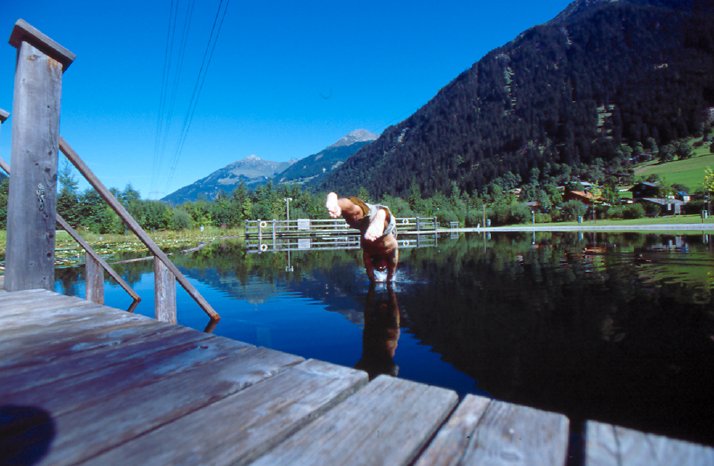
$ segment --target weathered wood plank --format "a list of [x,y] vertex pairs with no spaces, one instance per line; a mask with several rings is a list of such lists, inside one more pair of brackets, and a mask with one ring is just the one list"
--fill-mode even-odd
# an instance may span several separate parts
[[714,448],[704,446],[620,427],[591,421],[586,424],[585,466],[625,465],[630,466],[706,465],[714,465]]
[[361,390],[316,420],[258,459],[255,463],[260,465],[353,464],[397,465],[410,463],[449,414],[458,401],[456,392],[381,375]]
[[211,336],[194,330],[172,325],[161,325],[153,328],[143,327],[134,334],[123,334],[121,343],[110,347],[102,347],[86,351],[63,353],[54,353],[41,360],[34,358],[31,364],[17,365],[3,369],[0,373],[0,386],[6,394],[26,390],[41,385],[48,384],[64,379],[95,371],[99,368],[104,368],[136,358],[147,358],[158,352],[168,350],[177,346],[197,343]]
[[[138,463],[145,464],[246,464],[275,445],[367,383],[366,373],[310,359],[277,375],[138,438],[93,459],[88,463],[97,465]],[[191,442],[176,442],[176,439],[189,437]]]
[[569,421],[565,416],[468,394],[446,424],[439,432],[433,442],[417,462],[417,466],[482,464],[497,465],[564,465],[567,457]]
[[35,310],[25,308],[17,314],[3,316],[0,320],[4,335],[6,338],[14,333],[31,332],[66,325],[71,321],[75,327],[80,328],[81,322],[93,319],[124,319],[132,321],[148,320],[148,318],[104,307],[98,304],[87,301],[82,301],[77,304],[70,302],[58,303]]
[[82,329],[67,328],[65,333],[58,328],[52,326],[52,332],[43,333],[42,338],[25,333],[25,337],[6,340],[0,340],[0,368],[5,368],[17,365],[30,365],[57,358],[64,354],[93,350],[98,348],[115,346],[140,332],[140,327],[149,327],[154,324],[150,319],[134,321],[126,319],[116,319],[108,322],[104,320],[86,323]]
[[[299,357],[261,348],[256,348],[236,353],[222,360],[220,364],[206,364],[159,381],[155,383],[123,391],[97,404],[56,416],[51,415],[55,434],[51,449],[39,464],[64,464],[80,462],[203,407],[213,403],[260,381],[272,376],[301,361]],[[19,429],[31,428],[26,421]],[[35,421],[42,422],[40,417]]]
[[[106,367],[97,365],[95,370],[23,390],[18,390],[14,387],[3,396],[4,402],[17,405],[30,404],[41,407],[56,416],[77,409],[86,409],[93,405],[100,403],[125,391],[152,384],[169,377],[193,370],[204,364],[222,364],[224,359],[234,357],[241,352],[254,351],[255,347],[222,337],[211,336],[202,340],[159,349],[151,354],[143,354]],[[58,360],[47,370],[57,373],[66,370],[71,370],[76,361]]]

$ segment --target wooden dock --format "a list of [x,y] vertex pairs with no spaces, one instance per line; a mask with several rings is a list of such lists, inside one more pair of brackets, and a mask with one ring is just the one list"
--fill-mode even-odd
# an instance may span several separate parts
[[[574,449],[569,447],[569,422],[566,416],[470,395],[460,402],[453,391],[386,376],[368,382],[365,372],[267,349],[173,325],[44,290],[0,292],[0,464],[267,464],[406,464],[429,465],[482,464],[563,465]],[[598,423],[587,422],[582,458],[570,459],[570,464],[599,465],[714,465],[714,449]]]

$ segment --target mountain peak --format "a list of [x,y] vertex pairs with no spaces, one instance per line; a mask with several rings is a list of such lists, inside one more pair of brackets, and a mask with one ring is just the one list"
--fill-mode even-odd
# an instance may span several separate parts
[[251,154],[244,158],[245,161],[258,161],[262,160],[260,157],[254,154]]
[[348,146],[358,142],[364,142],[376,140],[378,136],[375,134],[365,129],[357,129],[352,131],[327,148],[333,148],[337,147]]

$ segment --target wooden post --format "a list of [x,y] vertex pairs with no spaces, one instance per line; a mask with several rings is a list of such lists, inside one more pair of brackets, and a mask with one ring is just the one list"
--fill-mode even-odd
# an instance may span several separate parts
[[275,251],[276,247],[276,221],[274,218],[272,221],[272,250]]
[[174,324],[177,323],[176,300],[176,285],[175,283],[176,277],[162,261],[155,257],[154,260],[155,286],[155,316],[157,320]]
[[75,60],[73,54],[22,20],[17,20],[10,39],[10,44],[17,48],[17,57],[14,90],[11,158],[12,158],[14,176],[10,176],[7,224],[7,241],[5,289],[11,291],[39,288],[54,289],[54,266],[57,160],[62,72]]
[[86,285],[86,300],[99,304],[104,304],[104,270],[102,266],[91,254],[87,253],[85,263]]

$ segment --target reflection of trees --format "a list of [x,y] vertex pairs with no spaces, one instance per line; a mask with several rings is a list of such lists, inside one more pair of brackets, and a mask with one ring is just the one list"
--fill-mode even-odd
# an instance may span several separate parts
[[[411,286],[408,293],[400,293],[400,305],[408,311],[412,331],[447,360],[478,380],[479,385],[492,393],[495,397],[568,413],[574,418],[595,417],[626,425],[640,418],[642,430],[663,430],[677,424],[682,433],[714,442],[714,412],[707,401],[714,387],[710,372],[714,362],[714,319],[707,305],[697,305],[684,297],[692,291],[691,283],[675,280],[652,282],[643,280],[623,237],[601,235],[574,243],[574,235],[549,235],[533,245],[527,236],[502,235],[485,244],[474,238],[441,245],[437,255],[427,250],[415,251],[409,262],[412,271],[429,278],[429,283]],[[601,245],[606,252],[596,255],[582,254],[584,246]],[[707,288],[707,303],[711,303],[712,287]],[[698,422],[691,421],[694,412]]]
[[391,286],[376,291],[376,286],[371,284],[368,293],[365,306],[364,317],[363,344],[362,356],[355,367],[368,372],[370,380],[381,374],[386,374],[394,376],[398,375],[398,367],[393,360],[400,335],[400,312],[395,292]]

